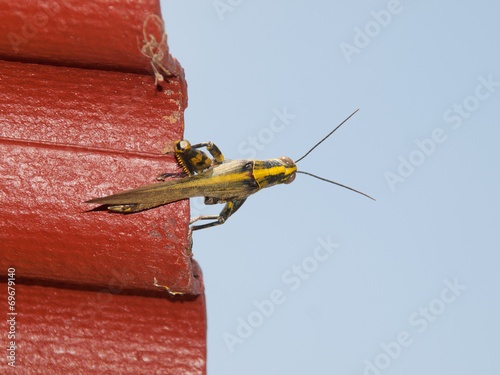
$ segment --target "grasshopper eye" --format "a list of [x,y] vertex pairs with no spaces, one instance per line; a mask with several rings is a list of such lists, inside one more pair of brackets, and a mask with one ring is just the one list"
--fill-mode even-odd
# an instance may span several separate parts
[[291,158],[290,158],[286,156],[282,156],[281,158],[280,156],[280,160],[282,160],[287,166],[292,167],[295,165]]

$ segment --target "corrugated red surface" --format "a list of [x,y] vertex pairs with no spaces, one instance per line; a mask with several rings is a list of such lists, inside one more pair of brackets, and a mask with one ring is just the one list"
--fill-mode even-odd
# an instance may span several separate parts
[[100,374],[154,374],[185,375],[205,373],[205,316],[199,312],[205,308],[203,296],[170,299],[158,294],[138,295],[118,289],[109,290],[105,293],[92,291],[72,290],[30,285],[16,286],[17,303],[15,316],[16,368],[7,365],[8,345],[7,334],[6,283],[0,283],[0,297],[4,311],[2,321],[0,373],[5,374]]
[[164,144],[182,138],[182,104],[185,94],[178,82],[171,80],[166,90],[160,92],[155,88],[151,76],[125,73],[7,62],[0,62],[0,70],[3,74],[0,84],[0,166],[2,177],[0,181],[0,211],[2,216],[0,238],[3,250],[0,266],[15,265],[22,276],[35,278],[50,279],[74,283],[107,285],[111,271],[129,274],[130,287],[155,289],[154,279],[178,292],[199,293],[199,284],[192,276],[192,263],[187,246],[188,201],[184,201],[132,215],[113,214],[106,212],[84,212],[96,206],[83,204],[86,200],[153,182],[159,173],[180,171],[173,157],[161,154]]
[[[154,182],[157,174],[180,171],[173,157],[161,153],[165,146],[183,136],[183,112],[187,106],[186,85],[182,68],[169,54],[163,39],[158,1],[154,0],[130,2],[97,0],[91,1],[0,2],[0,32],[7,37],[0,39],[0,272],[4,276],[10,266],[16,270],[16,300],[19,323],[16,339],[18,373],[62,373],[132,373],[205,374],[206,320],[201,272],[187,248],[189,201],[183,201],[131,215],[112,214],[105,211],[89,211],[94,205],[83,204],[86,200]],[[153,53],[156,68],[168,78],[157,89],[150,60]],[[186,295],[173,298],[155,283]],[[150,43],[149,58],[140,51],[145,42]],[[0,335],[1,347],[7,346],[7,335]],[[2,374],[8,368],[2,355]],[[7,285],[0,284],[3,294]]]
[[[149,61],[140,51],[143,44],[143,28],[148,16],[153,14],[161,17],[159,2],[155,0],[137,0],[133,1],[111,0],[77,1],[79,0],[16,1],[0,0],[0,59],[24,61],[67,66],[81,66],[142,73],[151,72]],[[175,60],[171,58],[166,50],[164,63],[173,72],[181,74],[182,69]],[[158,42],[161,37],[158,29],[152,21],[146,25],[146,34],[153,34]]]

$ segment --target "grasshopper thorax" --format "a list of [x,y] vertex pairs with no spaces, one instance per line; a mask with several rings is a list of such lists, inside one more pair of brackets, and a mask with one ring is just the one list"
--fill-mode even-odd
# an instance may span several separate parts
[[280,158],[264,160],[253,160],[253,176],[260,188],[268,187],[283,183],[286,184],[290,183],[294,180],[297,169],[296,164],[288,157],[284,156]]

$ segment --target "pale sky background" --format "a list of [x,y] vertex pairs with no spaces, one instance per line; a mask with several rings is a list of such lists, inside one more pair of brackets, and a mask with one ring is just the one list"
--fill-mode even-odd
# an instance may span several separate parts
[[[161,1],[170,50],[186,71],[189,105],[185,115],[185,138],[193,143],[213,141],[228,159],[250,158],[265,159],[286,155],[296,160],[358,107],[360,111],[328,140],[298,164],[299,168],[356,188],[377,198],[376,203],[350,191],[301,175],[291,184],[266,189],[249,198],[242,208],[222,226],[194,232],[194,256],[203,269],[208,313],[208,373],[212,375],[381,374],[498,374],[500,322],[499,290],[500,284],[500,150],[500,3],[493,1],[257,1]],[[196,200],[191,202],[192,215],[218,213],[223,206],[204,207]],[[250,143],[251,136],[259,142],[256,147]]]

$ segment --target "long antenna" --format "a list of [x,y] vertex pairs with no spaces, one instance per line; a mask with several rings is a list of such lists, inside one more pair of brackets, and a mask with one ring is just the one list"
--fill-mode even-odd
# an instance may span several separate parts
[[324,141],[332,134],[342,125],[354,115],[360,109],[358,109],[355,111],[341,123],[333,130],[326,136],[313,147],[304,155],[302,157],[295,161],[295,163],[297,163],[301,160],[303,159],[310,153],[318,146]]
[[299,171],[298,170],[295,172],[304,174],[309,175],[318,179],[334,184],[353,191],[360,194],[365,196],[375,201],[376,200],[372,197],[364,193],[347,186],[330,180],[326,179],[310,173],[309,172]]

